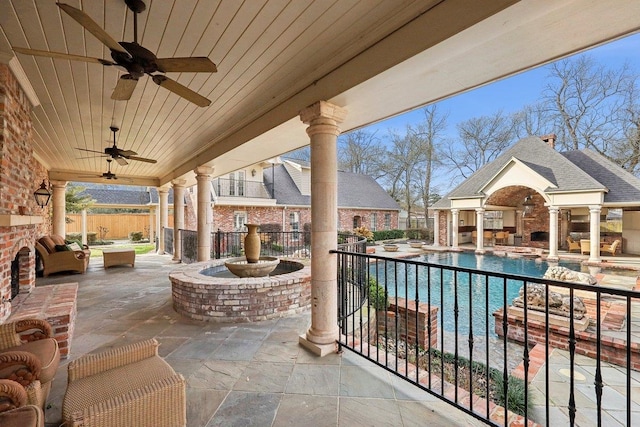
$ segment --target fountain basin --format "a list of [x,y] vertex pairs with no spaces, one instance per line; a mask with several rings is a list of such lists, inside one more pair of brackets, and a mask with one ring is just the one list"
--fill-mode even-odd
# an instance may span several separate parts
[[261,277],[268,276],[276,267],[280,261],[278,257],[260,257],[258,262],[252,263],[248,262],[244,256],[227,260],[224,264],[236,277]]
[[225,267],[225,260],[212,260],[185,265],[170,272],[169,276],[172,286],[173,308],[183,316],[197,320],[228,323],[251,322],[283,317],[300,313],[309,309],[311,302],[311,268],[295,261],[281,260],[270,277],[234,277]]

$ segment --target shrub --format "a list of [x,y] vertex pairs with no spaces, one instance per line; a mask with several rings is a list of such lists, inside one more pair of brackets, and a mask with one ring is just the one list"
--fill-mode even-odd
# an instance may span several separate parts
[[142,240],[143,238],[143,232],[139,231],[134,231],[136,232],[131,232],[129,236],[131,241],[136,242],[138,242]]
[[527,405],[525,398],[525,384],[523,379],[511,376],[508,377],[508,388],[507,395],[504,394],[504,379],[502,374],[499,370],[492,370],[491,374],[493,382],[493,390],[495,394],[495,403],[506,408],[511,411],[520,415],[524,415],[525,409]]
[[373,239],[376,241],[382,240],[397,239],[405,238],[405,234],[403,230],[396,229],[394,230],[381,230],[373,232]]
[[373,232],[368,229],[367,227],[363,226],[359,227],[358,227],[353,230],[353,233],[359,236],[363,237],[367,239],[367,242],[373,242],[374,238],[374,236]]
[[275,252],[280,253],[284,252],[284,248],[283,246],[276,243],[272,243],[271,245],[271,249]]
[[375,277],[370,276],[368,283],[369,300],[369,304],[377,310],[386,310],[389,305],[388,295],[383,286],[379,285]]
[[[65,240],[74,241],[81,241],[82,237],[81,233],[69,233],[65,235]],[[87,243],[90,244],[95,244],[97,239],[97,233],[95,232],[88,232],[87,235]]]
[[419,240],[431,240],[431,234],[432,234],[430,230],[426,228],[418,228],[416,229],[407,229],[406,232],[406,236],[408,239]]

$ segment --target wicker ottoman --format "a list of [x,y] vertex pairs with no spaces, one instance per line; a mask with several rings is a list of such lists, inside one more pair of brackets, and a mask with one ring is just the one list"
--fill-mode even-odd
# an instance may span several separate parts
[[175,373],[169,364],[157,354],[158,343],[154,338],[96,354],[89,354],[69,363],[68,370],[68,383],[63,402],[62,415],[65,426],[135,427],[173,427],[186,425],[186,403],[185,380],[183,376]]
[[127,264],[131,264],[132,267],[134,267],[135,261],[135,250],[131,248],[111,248],[107,249],[102,249],[103,254],[104,268],[106,268],[117,265]]

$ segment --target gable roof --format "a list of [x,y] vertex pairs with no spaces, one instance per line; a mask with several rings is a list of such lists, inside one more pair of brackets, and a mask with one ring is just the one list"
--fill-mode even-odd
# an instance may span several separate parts
[[[158,193],[156,188],[152,187],[130,186],[125,185],[105,184],[79,183],[73,183],[73,185],[86,189],[80,194],[88,194],[95,200],[97,205],[132,206],[145,206],[151,204],[158,204]],[[169,204],[173,204],[173,192],[171,188],[169,191]]]
[[[338,171],[338,206],[342,208],[365,208],[395,210],[400,211],[399,207],[395,200],[370,176],[348,172]],[[264,181],[267,188],[271,188],[275,181],[274,194],[278,205],[311,206],[311,196],[302,194],[283,165],[275,165],[272,172],[270,168],[263,171]]]
[[510,162],[516,159],[554,185],[545,189],[546,193],[581,191],[597,191],[604,192],[604,203],[635,202],[640,201],[640,180],[602,156],[590,150],[579,150],[562,153],[558,152],[541,139],[537,137],[527,137],[519,141],[493,161],[485,165],[434,205],[433,208],[448,208],[451,204],[449,200],[459,198],[475,198],[484,196],[482,189],[492,178]]

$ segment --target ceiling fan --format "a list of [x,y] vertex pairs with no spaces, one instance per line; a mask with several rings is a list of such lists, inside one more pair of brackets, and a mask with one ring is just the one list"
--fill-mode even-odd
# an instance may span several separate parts
[[31,55],[98,63],[107,66],[115,66],[127,72],[121,76],[110,97],[115,100],[129,100],[140,77],[146,74],[150,76],[155,83],[193,103],[201,107],[209,106],[212,101],[160,73],[173,72],[217,72],[216,66],[208,57],[189,57],[157,58],[155,54],[138,44],[137,15],[146,9],[145,3],[141,0],[124,0],[128,8],[133,12],[134,20],[134,42],[117,42],[102,28],[83,11],[64,3],[56,3],[60,8],[110,49],[112,61],[102,59],[62,53],[16,47],[12,47],[15,52]]
[[[79,150],[88,152],[97,153],[103,156],[108,156],[117,161],[120,165],[124,166],[128,164],[127,160],[141,161],[155,164],[158,160],[142,157],[138,157],[136,152],[131,150],[126,150],[118,148],[116,144],[116,134],[120,129],[112,125],[110,128],[113,134],[113,146],[104,148],[104,152],[81,148],[76,148]],[[108,159],[109,163],[112,159]]]
[[111,173],[111,165],[112,159],[107,159],[108,164],[108,168],[107,172],[105,172],[99,175],[82,175],[79,177],[86,178],[101,178],[109,180],[117,180],[118,178],[115,173]]

